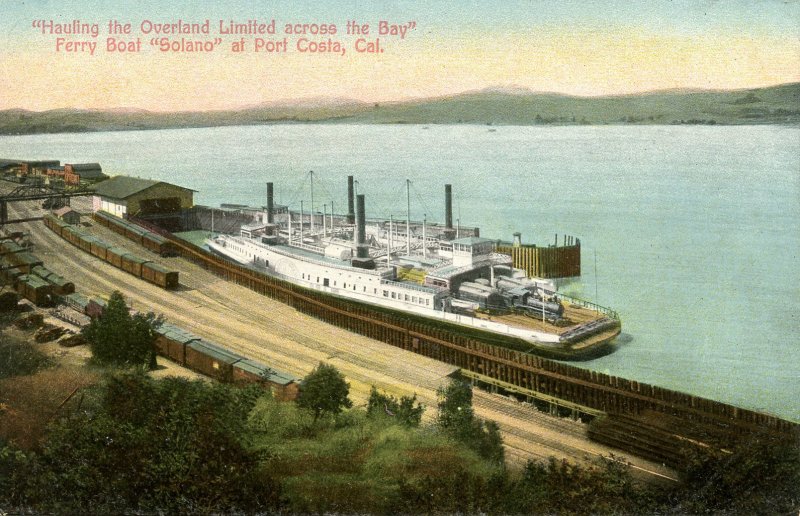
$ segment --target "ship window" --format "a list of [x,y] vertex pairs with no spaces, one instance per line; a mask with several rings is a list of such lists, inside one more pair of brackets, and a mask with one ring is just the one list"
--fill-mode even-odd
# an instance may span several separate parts
[[327,287],[328,285],[329,287],[329,280],[328,278],[324,278],[323,282],[323,286]]
[[343,288],[347,289],[345,288],[347,288],[347,284],[345,283],[343,283]]
[[426,299],[425,302],[426,305],[430,305],[430,300],[428,299]]
[[406,293],[404,296],[404,300],[407,301],[409,300],[409,297]]
[[363,292],[366,292],[366,288],[364,285],[363,290]]
[[319,283],[320,279],[318,276],[316,279],[317,283]]
[[417,302],[417,297],[415,296],[412,297],[412,302],[415,303]]
[[394,299],[396,298],[396,294],[395,292],[391,292],[391,298]]
[[373,290],[374,292],[372,293],[377,294],[377,289],[374,288]]
[[354,283],[353,285],[353,289],[355,292],[356,288],[356,286]]
[[384,290],[383,292],[383,296],[386,297],[388,297],[388,291]]

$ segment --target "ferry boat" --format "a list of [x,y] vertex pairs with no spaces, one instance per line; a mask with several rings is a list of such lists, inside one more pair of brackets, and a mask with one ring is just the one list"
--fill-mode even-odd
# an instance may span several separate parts
[[364,195],[356,195],[357,209],[354,214],[352,178],[348,178],[348,216],[292,212],[287,208],[275,210],[272,197],[272,183],[268,184],[268,201],[264,211],[253,213],[254,222],[242,226],[237,234],[218,234],[207,240],[207,247],[218,254],[304,287],[354,300],[469,328],[527,345],[532,352],[563,359],[587,358],[613,351],[612,341],[622,330],[615,312],[560,294],[552,280],[527,277],[525,271],[512,267],[512,257],[495,251],[496,241],[477,236],[475,230],[463,237],[458,227],[452,227],[450,186],[446,187],[446,222],[444,226],[409,221],[398,223],[392,219],[365,221]]

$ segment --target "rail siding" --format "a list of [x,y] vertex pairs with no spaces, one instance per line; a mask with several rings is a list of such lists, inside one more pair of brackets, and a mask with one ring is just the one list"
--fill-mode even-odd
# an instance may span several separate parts
[[[495,345],[403,317],[374,310],[352,301],[321,294],[247,268],[218,256],[162,230],[158,232],[177,246],[182,256],[218,276],[285,303],[302,312],[343,328],[452,365],[526,389],[605,412],[638,415],[648,409],[712,425],[724,433],[735,434],[749,433],[766,428],[778,432],[788,432],[800,425],[774,416],[691,395],[585,369]],[[147,225],[152,231],[158,228]]]

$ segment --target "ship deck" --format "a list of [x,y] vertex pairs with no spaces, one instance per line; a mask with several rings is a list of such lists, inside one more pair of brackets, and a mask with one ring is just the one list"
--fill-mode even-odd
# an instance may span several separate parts
[[[580,306],[564,302],[564,308],[563,321],[568,324],[562,325],[555,325],[541,319],[519,314],[505,314],[501,315],[482,313],[475,313],[476,318],[494,321],[528,329],[561,335],[579,325],[605,318],[605,314]],[[583,349],[610,340],[621,332],[619,327],[614,327],[589,336],[571,345],[572,349]]]

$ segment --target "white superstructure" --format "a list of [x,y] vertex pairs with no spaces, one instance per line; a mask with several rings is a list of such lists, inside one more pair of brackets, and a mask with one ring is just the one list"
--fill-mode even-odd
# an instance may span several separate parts
[[[452,306],[464,303],[452,298],[449,290],[440,286],[431,286],[395,280],[395,268],[380,260],[375,261],[376,269],[367,269],[353,266],[347,258],[353,253],[346,253],[347,246],[341,243],[329,242],[324,245],[312,245],[296,242],[289,244],[267,244],[255,238],[220,235],[206,242],[209,248],[240,263],[265,269],[269,273],[308,288],[364,302],[408,312],[423,316],[523,339],[531,343],[557,346],[560,340],[558,335],[514,326],[451,312]],[[481,252],[479,257],[481,264],[499,255]],[[461,271],[470,265],[460,262],[460,267],[449,266],[453,271]],[[444,267],[448,268],[448,262],[444,261]]]

